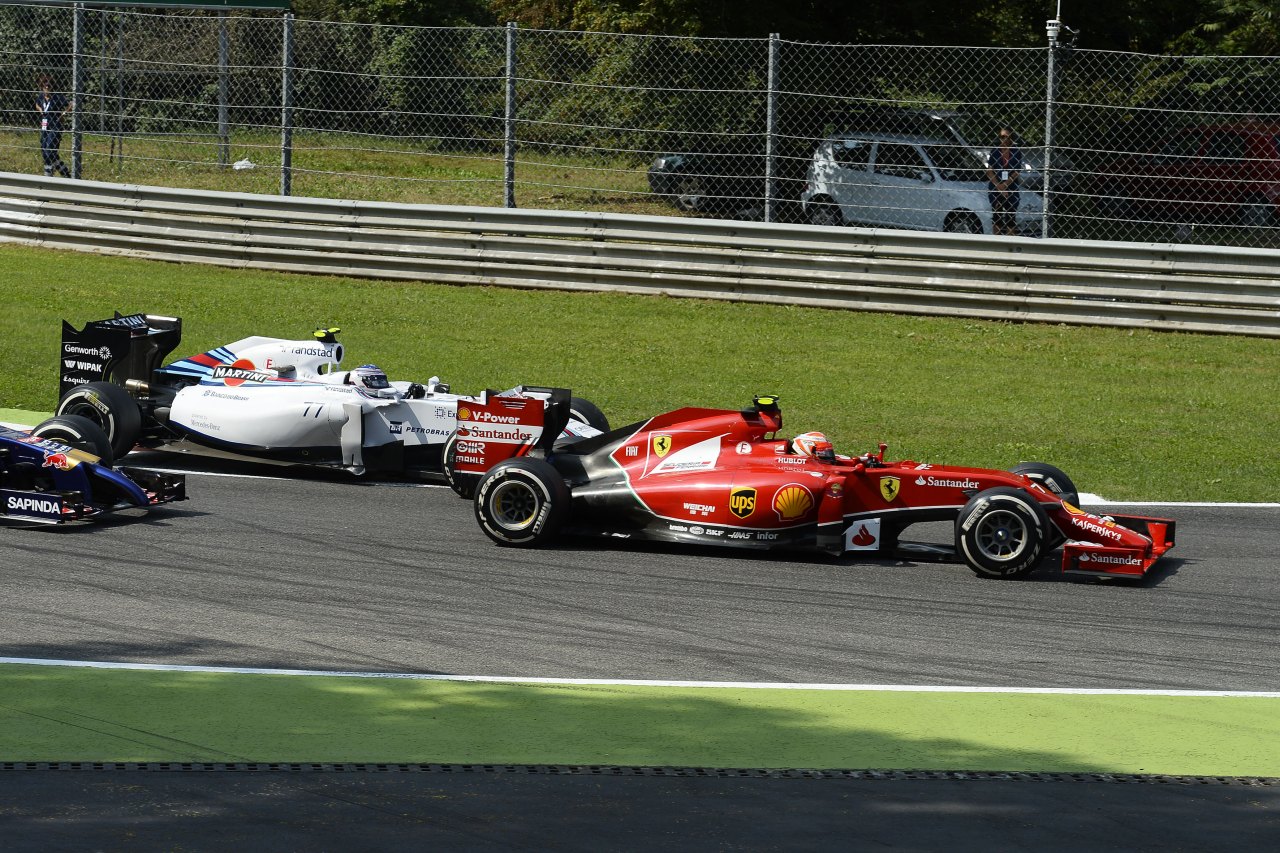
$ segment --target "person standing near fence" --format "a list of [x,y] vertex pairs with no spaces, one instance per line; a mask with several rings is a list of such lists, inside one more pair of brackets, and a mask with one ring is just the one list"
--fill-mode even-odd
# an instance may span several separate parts
[[988,193],[992,214],[992,233],[996,235],[1014,236],[1017,232],[1016,216],[1020,201],[1018,178],[1024,166],[1021,151],[1015,144],[1012,129],[1002,125],[998,131],[998,144],[989,154],[987,164]]
[[41,91],[37,94],[35,103],[40,129],[40,144],[43,161],[44,175],[51,176],[56,172],[63,177],[71,177],[70,170],[61,159],[59,152],[64,118],[73,106],[73,102],[61,93],[51,92],[51,82],[49,76],[42,76],[39,81]]

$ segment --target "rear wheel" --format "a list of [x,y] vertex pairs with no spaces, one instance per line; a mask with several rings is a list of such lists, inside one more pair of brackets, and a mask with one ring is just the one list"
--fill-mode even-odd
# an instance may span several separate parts
[[570,501],[570,492],[561,474],[544,459],[524,458],[502,462],[482,477],[477,488],[474,506],[476,518],[485,534],[501,545],[536,546],[553,540],[568,517]]
[[448,439],[443,450],[443,474],[447,483],[456,494],[463,498],[470,499],[474,496],[476,487],[480,477],[476,474],[457,472],[456,463],[458,436],[456,430]]
[[810,203],[808,214],[809,223],[813,225],[831,227],[836,227],[844,225],[843,217],[838,206],[829,202]]
[[1044,511],[1030,495],[1018,489],[1001,487],[981,491],[967,502],[957,518],[955,531],[956,549],[973,572],[982,577],[1009,579],[1023,577],[1036,567],[1049,549],[1050,523]]
[[31,435],[62,442],[78,450],[97,456],[102,464],[110,465],[114,458],[110,439],[100,426],[88,418],[77,415],[62,415],[45,420],[32,429]]
[[977,216],[971,213],[951,213],[947,218],[944,224],[944,231],[951,233],[978,234],[983,233],[982,225]]
[[607,418],[595,404],[583,398],[572,397],[570,403],[570,413],[573,418],[585,423],[602,432],[608,432],[610,428]]
[[98,426],[109,438],[113,459],[122,457],[134,448],[141,431],[142,421],[141,411],[136,401],[121,387],[108,382],[98,381],[71,389],[60,400],[55,414],[59,416],[74,415],[86,418]]

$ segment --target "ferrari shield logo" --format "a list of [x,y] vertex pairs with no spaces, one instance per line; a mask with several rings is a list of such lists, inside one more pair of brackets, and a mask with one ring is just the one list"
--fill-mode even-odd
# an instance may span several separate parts
[[654,453],[660,458],[665,456],[671,448],[672,440],[670,435],[662,434],[652,436],[652,445]]
[[880,491],[886,502],[891,502],[898,496],[900,489],[900,478],[896,477],[882,477],[880,480]]
[[753,488],[740,488],[732,491],[730,497],[729,508],[736,517],[744,519],[751,515],[756,505],[757,490]]

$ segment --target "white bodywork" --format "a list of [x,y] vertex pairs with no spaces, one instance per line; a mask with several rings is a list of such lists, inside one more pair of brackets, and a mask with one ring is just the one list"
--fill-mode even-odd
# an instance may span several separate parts
[[[340,452],[340,466],[359,474],[365,470],[364,449],[399,443],[406,449],[424,445],[443,445],[457,429],[459,403],[479,399],[447,393],[436,376],[418,388],[413,398],[409,395],[413,382],[392,382],[389,390],[373,391],[346,382],[349,374],[340,368],[344,349],[338,342],[292,341],[261,337],[251,337],[161,368],[167,374],[197,378],[199,383],[178,390],[168,416],[170,426],[196,442],[230,450],[239,449],[256,453],[276,451]],[[541,433],[541,427],[508,428],[510,443],[532,443]],[[571,420],[564,434],[585,437],[599,434],[598,430],[578,420]],[[503,393],[548,399],[547,393],[511,391]]]
[[[807,173],[807,185],[800,198],[807,214],[816,200],[829,199],[839,208],[843,222],[942,232],[952,225],[972,220],[984,234],[992,234],[992,213],[986,181],[985,159],[970,148],[956,146],[953,141],[899,134],[852,134],[827,139],[818,145]],[[1018,232],[1038,235],[1044,203],[1024,174],[1015,219]]]

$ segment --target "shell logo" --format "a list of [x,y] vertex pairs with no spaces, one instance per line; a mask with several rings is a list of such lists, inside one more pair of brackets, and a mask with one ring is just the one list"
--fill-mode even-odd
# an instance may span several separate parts
[[457,411],[457,416],[459,420],[471,420],[471,412],[468,408],[464,407],[460,407]]
[[782,521],[789,521],[798,519],[810,512],[814,506],[814,502],[811,492],[803,486],[796,484],[790,484],[781,488],[775,495],[772,506]]

